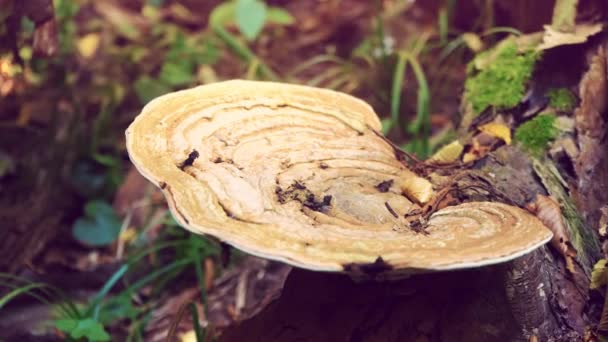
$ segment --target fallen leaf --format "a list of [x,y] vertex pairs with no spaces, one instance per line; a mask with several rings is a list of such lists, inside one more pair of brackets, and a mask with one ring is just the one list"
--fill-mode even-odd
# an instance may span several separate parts
[[[535,214],[543,224],[549,228],[553,233],[553,237],[550,244],[565,258],[567,263],[573,261],[566,259],[577,257],[577,252],[569,239],[569,232],[564,219],[559,205],[553,198],[539,194],[537,194],[536,200],[526,206],[526,209]],[[573,268],[573,265],[567,268]]]
[[574,258],[570,256],[566,256],[565,259],[566,268],[571,274],[575,274],[576,272],[576,270],[574,262]]
[[608,205],[606,205],[600,208],[600,210],[601,214],[599,222],[599,230],[600,236],[605,237],[608,235]]
[[608,271],[607,264],[608,260],[604,259],[601,259],[594,265],[591,276],[590,289],[598,289],[603,286],[608,284]]
[[464,149],[464,146],[457,140],[456,140],[442,147],[429,159],[430,162],[439,163],[443,164],[452,163],[458,160]]
[[194,330],[190,330],[180,335],[180,341],[183,342],[197,342],[196,333]]
[[137,231],[134,227],[129,227],[123,231],[119,234],[119,240],[125,243],[129,243],[133,241],[134,241],[137,236]]
[[215,278],[215,264],[213,258],[209,257],[207,257],[204,261],[204,276],[205,290],[210,291],[213,287],[214,282]]
[[535,49],[540,51],[549,49],[564,45],[580,44],[586,42],[590,36],[592,36],[602,31],[602,23],[597,24],[583,24],[575,26],[574,32],[561,32],[548,25],[543,26],[545,30],[542,43]]
[[505,125],[500,123],[496,123],[492,122],[493,123],[488,123],[478,127],[480,131],[503,140],[507,145],[511,145],[511,131],[509,127]]
[[77,43],[77,48],[80,54],[85,58],[89,58],[93,56],[97,50],[99,45],[100,39],[100,35],[97,33],[90,33],[80,38]]

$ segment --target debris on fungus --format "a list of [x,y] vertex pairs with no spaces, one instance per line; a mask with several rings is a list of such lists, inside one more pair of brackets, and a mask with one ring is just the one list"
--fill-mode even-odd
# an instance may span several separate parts
[[525,94],[526,84],[530,77],[539,54],[533,50],[520,52],[516,42],[507,40],[503,44],[499,44],[495,49],[478,55],[468,66],[468,71],[470,75],[465,82],[465,98],[471,103],[474,113],[478,114],[490,106],[500,109],[506,109],[511,108],[519,104]]
[[464,149],[464,147],[460,141],[456,140],[439,149],[428,161],[439,164],[447,164],[452,163],[458,160]]
[[519,142],[525,150],[534,155],[541,155],[548,146],[549,143],[556,138],[558,134],[558,130],[555,126],[556,118],[554,115],[545,114],[541,114],[519,126],[515,132],[515,140]]

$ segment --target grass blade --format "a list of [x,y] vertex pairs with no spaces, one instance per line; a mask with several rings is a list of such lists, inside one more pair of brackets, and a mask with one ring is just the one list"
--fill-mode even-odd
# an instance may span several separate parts
[[1,298],[0,299],[0,309],[9,302],[20,295],[26,294],[35,289],[36,289],[48,286],[47,285],[42,283],[31,283],[33,284],[26,285],[22,287],[20,287],[10,292]]
[[100,304],[103,299],[109,292],[114,285],[122,278],[129,268],[129,264],[125,264],[114,273],[111,278],[107,281],[99,292],[95,296],[92,301],[88,311],[89,313],[92,312],[92,318],[96,320],[98,318],[101,305]]
[[196,340],[198,342],[204,342],[205,338],[205,333],[206,333],[205,329],[200,327],[198,313],[196,306],[194,303],[190,303],[189,306],[190,311],[192,318],[193,326],[194,332],[195,330]]
[[430,93],[427,81],[423,69],[416,58],[410,57],[409,62],[411,65],[418,83],[417,110],[417,115],[414,121],[408,128],[409,133],[417,135],[420,146],[418,158],[426,158],[429,153],[430,123]]
[[[254,60],[259,59],[249,48],[241,43],[230,33],[221,26],[214,26],[213,30],[218,37],[231,49],[237,54],[237,56],[244,60],[248,63],[250,63]],[[260,61],[259,68],[260,73],[262,76],[274,81],[277,81],[279,78],[268,66]]]
[[397,63],[393,75],[393,79],[391,91],[391,114],[392,126],[396,125],[401,127],[400,122],[400,116],[401,94],[404,79],[404,75],[406,66],[407,57],[405,53],[399,53]]

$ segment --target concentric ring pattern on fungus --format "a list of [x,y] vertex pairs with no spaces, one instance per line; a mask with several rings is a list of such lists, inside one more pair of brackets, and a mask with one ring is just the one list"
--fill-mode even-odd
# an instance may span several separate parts
[[445,208],[432,215],[426,235],[409,229],[403,215],[423,202],[428,201],[432,191],[430,182],[417,176],[396,159],[394,149],[375,132],[380,130],[379,119],[369,105],[353,97],[333,91],[302,86],[252,81],[226,81],[169,94],[154,100],[146,106],[127,131],[127,147],[131,159],[141,173],[163,190],[174,217],[186,228],[196,233],[209,234],[254,255],[279,260],[308,269],[330,271],[352,271],[354,265],[374,265],[385,271],[442,270],[481,266],[509,260],[528,252],[548,241],[552,234],[536,218],[519,208],[499,203],[477,202]]

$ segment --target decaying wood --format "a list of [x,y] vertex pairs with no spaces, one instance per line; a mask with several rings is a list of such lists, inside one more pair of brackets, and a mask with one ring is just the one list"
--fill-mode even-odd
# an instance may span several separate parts
[[[567,341],[588,340],[598,323],[602,300],[591,301],[589,291],[589,265],[599,257],[595,248],[584,248],[598,245],[596,229],[600,228],[601,206],[608,202],[608,167],[606,111],[606,44],[595,43],[589,48],[591,67],[580,83],[581,106],[575,112],[578,146],[581,151],[574,163],[576,175],[567,175],[563,165],[557,166],[567,180],[578,180],[563,185],[562,195],[575,197],[578,212],[584,219],[576,229],[585,229],[577,234],[584,240],[573,265],[577,272],[569,272],[559,250],[547,246],[507,264],[466,271],[420,275],[394,282],[355,282],[345,276],[312,272],[294,269],[289,276],[281,297],[255,316],[223,334],[223,341],[239,341],[245,336],[274,341],[375,341]],[[554,189],[546,189],[547,180],[540,179],[531,159],[514,147],[504,146],[493,152],[474,166],[494,187],[522,207],[534,200],[537,194],[547,195]],[[488,193],[478,191],[463,194],[478,200],[488,199]]]
[[578,145],[580,152],[574,163],[575,172],[578,179],[574,196],[578,206],[582,211],[583,216],[591,227],[598,229],[599,221],[601,215],[600,207],[608,202],[608,146],[608,82],[607,78],[608,72],[608,43],[604,43],[589,52],[590,68],[581,81],[579,88],[581,104],[574,114],[578,136]]

